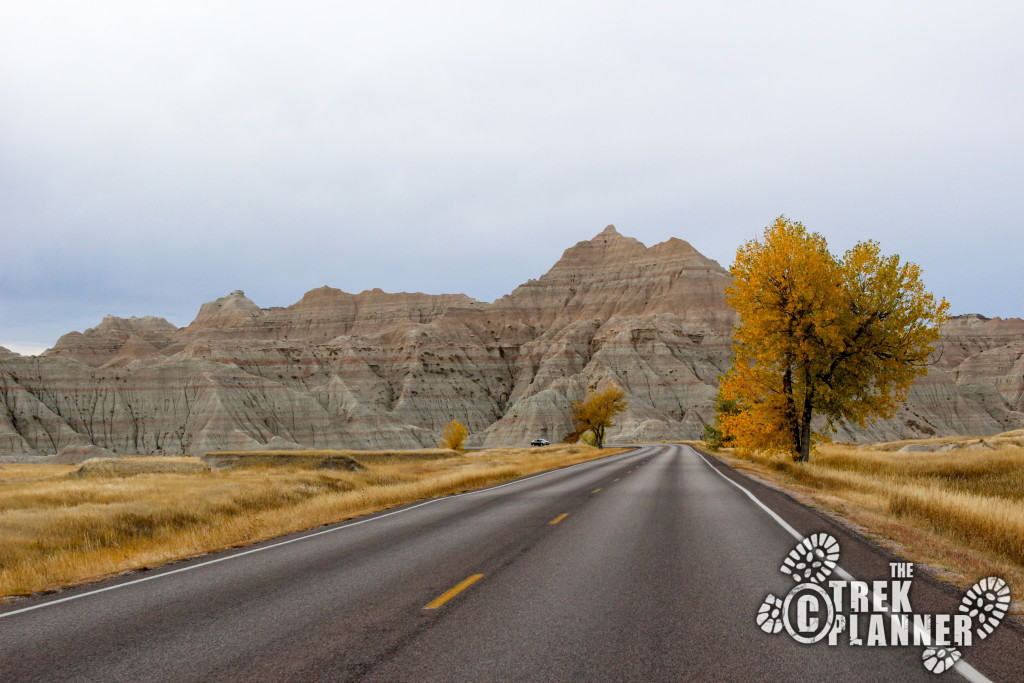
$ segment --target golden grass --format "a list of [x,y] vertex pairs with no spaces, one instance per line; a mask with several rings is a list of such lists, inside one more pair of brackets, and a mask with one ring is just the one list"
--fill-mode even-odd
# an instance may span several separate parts
[[283,462],[293,459],[319,458],[340,456],[349,457],[363,463],[388,462],[388,463],[431,460],[453,457],[460,455],[458,451],[448,449],[434,448],[435,449],[361,451],[357,450],[300,450],[278,451],[214,451],[207,453],[207,457],[223,456],[228,457],[238,457],[255,461],[264,456],[269,456]]
[[935,437],[923,439],[912,439],[870,444],[870,449],[882,452],[891,452],[898,451],[907,446],[929,446],[936,447],[941,452],[965,449],[972,450],[990,450],[1005,447],[1024,447],[1024,430],[1018,430],[987,437],[971,437],[965,436],[943,437]]
[[[890,443],[858,448],[848,445],[821,445],[806,464],[797,464],[786,458],[756,455],[741,459],[730,453],[718,454],[735,467],[754,473],[854,523],[870,535],[875,535],[908,559],[929,564],[965,588],[984,575],[996,574],[1008,580],[1017,601],[1014,612],[1024,612],[1024,497],[1024,447],[1008,444],[995,448],[961,448],[940,452],[900,452]],[[976,443],[980,440],[958,439],[932,440],[928,443]]]
[[[462,453],[438,450],[391,452],[330,451],[320,452],[289,451],[275,454],[284,464],[267,465],[268,452],[241,466],[212,470],[196,458],[138,458],[92,461],[79,465],[5,465],[0,472],[0,596],[26,594],[106,577],[126,570],[137,569],[331,523],[413,501],[457,493],[617,453],[626,449],[598,449],[581,445],[560,445],[540,448],[491,450]],[[313,469],[322,458],[342,455],[355,459],[365,467],[359,470]]]

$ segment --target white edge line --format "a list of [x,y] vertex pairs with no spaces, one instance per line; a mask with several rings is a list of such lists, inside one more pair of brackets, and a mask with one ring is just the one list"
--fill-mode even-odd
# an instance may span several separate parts
[[[519,479],[488,487],[431,499],[410,506],[347,523],[343,522],[335,523],[328,528],[283,541],[160,573],[54,600],[0,614],[0,619],[117,589],[126,587],[223,562],[334,532],[382,519],[434,503],[491,491],[513,485],[558,472],[562,472],[605,459],[601,458],[535,474]],[[638,446],[632,451],[605,458],[631,455],[644,446]]]
[[[777,523],[797,540],[801,541],[805,538],[776,513],[759,500],[747,489],[725,475],[715,467],[698,451],[690,446],[686,446],[699,457],[709,468],[728,482],[739,489],[763,510],[769,514]],[[993,682],[969,664],[962,656],[954,665],[953,669],[962,676],[973,683],[991,683]],[[846,581],[853,581],[854,577],[846,571],[837,565],[834,572]]]

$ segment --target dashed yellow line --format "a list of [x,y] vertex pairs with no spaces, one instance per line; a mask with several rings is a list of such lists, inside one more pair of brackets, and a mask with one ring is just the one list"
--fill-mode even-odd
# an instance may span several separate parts
[[617,481],[615,482],[619,481],[619,478],[616,478],[612,481]]
[[423,609],[437,609],[448,601],[483,577],[483,574],[476,574],[469,577],[425,606]]
[[598,488],[593,491],[592,490],[592,494],[595,494],[601,491],[603,489],[599,488]]
[[548,523],[551,525],[558,524],[559,522],[563,520],[567,517],[569,513],[563,513],[555,518]]

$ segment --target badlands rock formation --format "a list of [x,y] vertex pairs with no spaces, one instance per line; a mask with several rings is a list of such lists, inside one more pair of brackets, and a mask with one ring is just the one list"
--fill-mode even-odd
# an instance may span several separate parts
[[[473,445],[521,444],[540,436],[556,442],[570,429],[569,407],[591,384],[611,378],[627,389],[630,407],[610,435],[613,440],[696,439],[711,416],[717,376],[729,367],[729,334],[736,317],[723,298],[729,272],[678,238],[648,248],[608,227],[594,238],[569,248],[548,273],[489,305],[462,295],[390,294],[377,289],[352,295],[326,286],[310,291],[291,307],[262,309],[239,291],[202,306],[194,322],[180,329],[160,318],[105,318],[97,327],[65,335],[41,357],[23,357],[0,348],[0,455],[22,457],[60,453],[69,458],[97,447],[113,453],[204,453],[209,450],[287,448],[405,448],[435,445],[444,424],[455,418],[468,425]],[[893,439],[938,434],[988,434],[1024,427],[1024,321],[964,316],[947,323],[931,374],[914,386],[908,403],[895,418],[840,433],[839,438]]]

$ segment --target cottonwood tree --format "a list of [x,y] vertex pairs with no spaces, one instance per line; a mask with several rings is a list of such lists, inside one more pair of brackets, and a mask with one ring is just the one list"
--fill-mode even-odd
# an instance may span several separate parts
[[444,427],[439,444],[442,448],[447,448],[452,450],[461,451],[465,440],[467,436],[467,427],[454,419]]
[[[821,437],[841,421],[863,425],[870,419],[892,416],[914,379],[927,373],[927,359],[939,335],[938,326],[947,319],[948,303],[926,292],[918,265],[901,262],[898,255],[882,256],[877,241],[860,242],[839,259],[831,254],[822,235],[807,232],[802,224],[781,217],[765,230],[761,239],[750,240],[739,249],[731,269],[734,280],[725,293],[742,320],[733,333],[734,365],[721,379],[720,399],[733,402],[734,412],[716,416],[722,434],[742,450],[771,450],[788,452],[798,461],[808,461],[812,438]],[[823,434],[811,434],[814,416],[824,417]]]
[[594,435],[594,444],[599,448],[603,448],[606,430],[612,426],[614,416],[624,411],[628,405],[623,388],[613,383],[607,385],[604,389],[598,390],[594,385],[583,400],[574,402],[572,406],[572,416],[575,434],[582,434],[588,430]]

